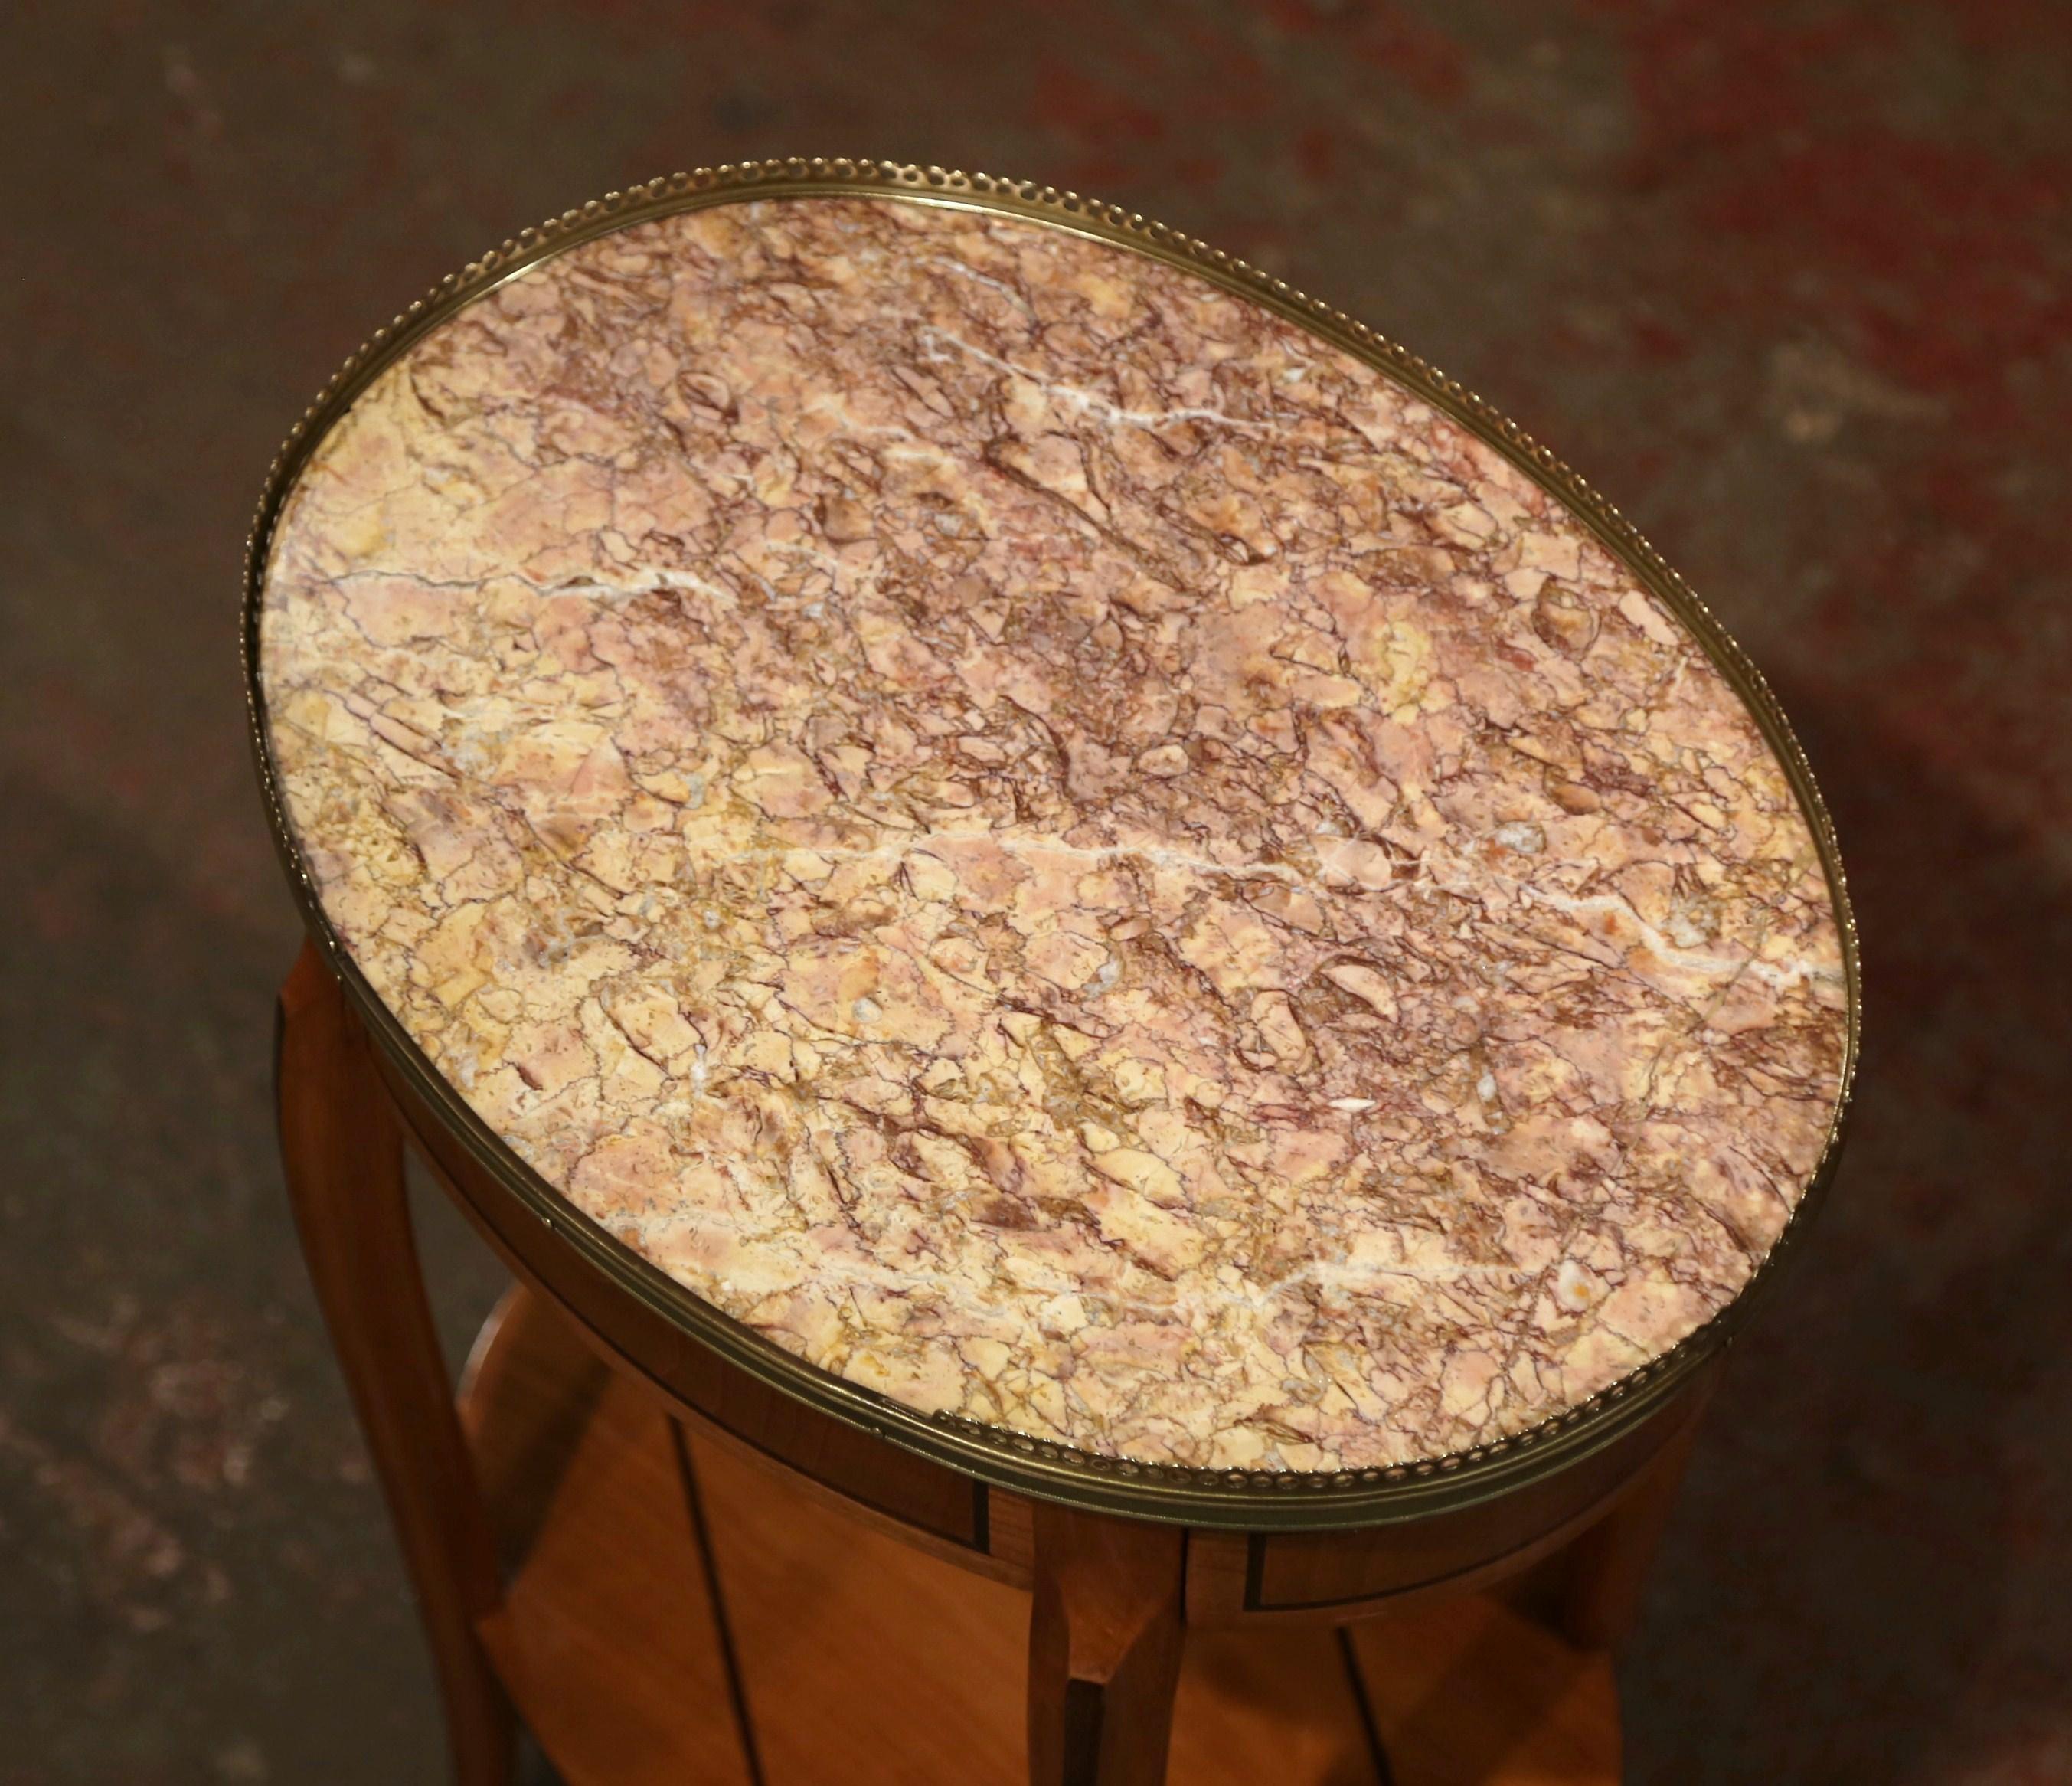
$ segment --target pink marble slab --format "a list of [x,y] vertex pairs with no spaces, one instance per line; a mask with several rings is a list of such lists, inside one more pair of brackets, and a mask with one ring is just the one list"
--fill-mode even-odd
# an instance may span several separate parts
[[261,675],[290,817],[335,931],[411,1036],[509,1146],[572,1201],[698,1294],[799,1356],[904,1402],[1139,1460],[1316,1471],[1427,1459],[1531,1428],[1663,1353],[1731,1301],[1774,1242],[1822,1154],[1841,1084],[1848,1013],[1836,913],[1805,817],[1751,714],[1682,624],[1559,503],[1462,427],[1333,345],[1195,275],[1036,223],[871,198],[741,203],[625,228],[543,263],[438,328],[360,395],[302,475],[276,536],[263,603]]

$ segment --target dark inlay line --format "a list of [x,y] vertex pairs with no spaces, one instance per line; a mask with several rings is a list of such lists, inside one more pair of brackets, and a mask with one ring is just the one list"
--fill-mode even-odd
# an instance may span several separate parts
[[750,1786],[766,1786],[739,1658],[729,1617],[716,1554],[687,1438],[681,1426],[673,1420],[669,1424],[684,1495],[707,1582],[709,1599],[726,1673],[733,1713]]
[[1366,1738],[1377,1786],[1396,1786],[1395,1778],[1349,1627],[1341,1624],[1335,1632],[1347,1678]]

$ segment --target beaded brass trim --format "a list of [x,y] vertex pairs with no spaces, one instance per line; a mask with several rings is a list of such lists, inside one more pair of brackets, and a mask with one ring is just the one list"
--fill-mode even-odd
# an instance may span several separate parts
[[[371,1031],[411,1086],[464,1142],[491,1179],[596,1270],[758,1380],[874,1435],[1006,1490],[1130,1516],[1238,1529],[1322,1529],[1408,1521],[1462,1508],[1548,1476],[1614,1440],[1665,1404],[1726,1342],[1823,1200],[1839,1158],[1860,1046],[1859,943],[1832,821],[1796,736],[1758,669],[1651,543],[1583,478],[1475,393],[1376,331],[1261,270],[1133,212],[1049,186],[941,168],[843,158],[787,158],[678,173],[598,199],[524,231],[442,281],[351,355],[296,422],[270,467],[245,553],[242,644],[249,723],[260,783],[278,849],[306,924]],[[1359,1471],[1314,1473],[1189,1468],[1100,1455],[956,1416],[923,1414],[795,1357],[716,1310],[610,1236],[520,1160],[435,1070],[368,985],[331,928],[292,833],[268,739],[257,651],[261,600],[273,533],[297,475],[325,433],[378,373],[456,311],[539,262],[606,233],[663,216],[747,200],[861,195],[1004,213],[1070,230],[1187,270],[1291,319],[1394,379],[1490,445],[1562,501],[1686,624],[1749,708],[1786,770],[1819,852],[1838,920],[1848,997],[1847,1042],[1836,1103],[1820,1160],[1778,1239],[1737,1299],[1678,1344],[1600,1393],[1523,1433],[1439,1458]]]

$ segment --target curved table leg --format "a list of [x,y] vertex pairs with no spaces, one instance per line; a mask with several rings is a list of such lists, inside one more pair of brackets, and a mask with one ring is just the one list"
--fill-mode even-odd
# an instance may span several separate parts
[[476,1633],[476,1620],[498,1604],[501,1592],[492,1536],[484,1515],[420,1274],[407,1201],[400,1123],[368,1051],[369,1041],[335,979],[307,944],[280,994],[277,1062],[280,1137],[284,1166],[310,1273],[387,1499],[421,1612],[443,1693],[455,1778],[461,1786],[507,1786],[512,1775],[513,1718]]
[[1161,1786],[1165,1776],[1172,1709],[1182,1655],[1184,1533],[1177,1529],[1122,1522],[1039,1504],[1034,1511],[1034,1591],[1031,1617],[1028,1695],[1028,1734],[1031,1786]]

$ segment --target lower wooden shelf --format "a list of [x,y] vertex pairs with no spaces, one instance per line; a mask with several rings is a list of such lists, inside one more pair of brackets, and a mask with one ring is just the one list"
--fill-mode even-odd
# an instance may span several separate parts
[[[569,1786],[754,1786],[747,1740],[768,1786],[919,1786],[1022,1780],[1027,1597],[868,1529],[754,1463],[676,1429],[651,1397],[623,1379],[491,1360],[471,1372],[467,1411],[506,1548],[522,1554],[504,1605],[483,1623],[484,1640],[516,1708]],[[1611,1786],[1619,1777],[1618,1702],[1608,1658],[1578,1651],[1494,1599],[1476,1598],[1335,1631],[1324,1625],[1190,1631],[1174,1722],[1171,1786]],[[749,1735],[737,1717],[725,1645],[731,1638]],[[535,1466],[548,1450],[557,1467],[545,1487]]]

